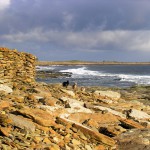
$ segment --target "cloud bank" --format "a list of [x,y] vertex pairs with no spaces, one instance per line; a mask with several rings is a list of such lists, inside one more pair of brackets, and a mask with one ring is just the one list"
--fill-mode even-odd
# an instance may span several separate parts
[[[148,54],[150,54],[150,1],[146,0],[128,0],[124,1],[116,0],[95,0],[94,2],[91,0],[50,0],[6,0],[4,1],[0,0],[0,13],[2,14],[0,17],[0,45],[5,46],[14,47],[24,49],[37,55],[41,59],[68,59],[68,55],[70,59],[82,59],[82,57],[87,60],[96,59],[107,59],[128,60],[125,56],[131,55],[129,61],[135,60],[140,61],[149,61]],[[44,56],[47,52],[52,53],[54,57],[50,56]],[[58,52],[64,57],[57,57]],[[137,57],[133,53],[139,54],[141,58]],[[1,12],[5,10],[5,14]],[[93,57],[91,57],[91,53],[93,53]],[[115,53],[115,59],[113,56]],[[99,55],[99,57],[94,57]]]

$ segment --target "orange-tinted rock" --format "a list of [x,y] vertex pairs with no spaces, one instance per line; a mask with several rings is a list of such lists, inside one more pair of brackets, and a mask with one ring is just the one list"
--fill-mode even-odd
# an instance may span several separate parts
[[45,103],[50,106],[55,106],[58,101],[59,100],[53,97],[49,97],[51,98],[45,100]]
[[4,135],[5,136],[9,136],[10,132],[11,132],[11,128],[4,127],[0,127],[0,134]]
[[120,121],[122,124],[124,126],[128,128],[134,128],[143,129],[145,127],[136,122],[132,120],[126,119],[120,119]]
[[115,145],[115,141],[111,138],[102,134],[99,133],[85,126],[84,126],[81,124],[71,120],[64,118],[60,117],[62,118],[58,117],[60,118],[57,118],[57,121],[60,123],[68,124],[72,124],[72,126],[76,128],[82,132],[87,134],[85,135],[88,135],[92,138],[109,146],[111,146]]
[[8,108],[12,105],[12,103],[7,101],[0,101],[0,110],[2,110]]
[[91,114],[83,113],[74,113],[76,114],[71,114],[68,118],[71,120],[73,120],[77,122],[82,123],[86,121],[87,119],[87,125],[91,126],[92,127],[96,127],[96,128],[101,124],[109,124],[114,123],[112,124],[116,123],[120,123],[119,122],[118,118],[110,113],[103,114],[99,113],[89,113]]
[[35,122],[38,124],[46,127],[47,126],[51,126],[55,125],[55,122],[53,116],[49,113],[40,109],[25,108],[22,109],[17,111],[23,115],[25,115],[25,116],[30,118]]
[[21,128],[22,129],[26,129],[30,131],[30,132],[34,132],[35,131],[35,127],[34,123],[30,120],[26,118],[22,117],[24,116],[17,115],[19,116],[11,114],[9,116],[13,122],[12,124],[17,127]]
[[106,149],[103,145],[99,145],[95,147],[94,150],[106,150]]

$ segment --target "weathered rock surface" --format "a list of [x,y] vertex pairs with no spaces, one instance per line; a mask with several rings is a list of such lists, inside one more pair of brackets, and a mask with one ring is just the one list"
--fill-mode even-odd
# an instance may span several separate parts
[[3,91],[7,93],[12,93],[13,92],[12,88],[9,87],[9,86],[2,84],[0,84],[0,91]]
[[33,122],[28,120],[29,119],[25,118],[22,116],[10,114],[9,116],[12,121],[13,121],[13,125],[22,129],[25,129],[30,131],[33,132],[35,131],[35,126]]
[[120,93],[112,91],[95,91],[94,94],[105,98],[109,98],[113,100],[119,100],[121,96]]
[[150,129],[133,129],[129,131],[128,131],[124,133],[123,133],[117,137],[115,138],[118,142],[119,143],[117,149],[126,150],[126,149],[131,150],[149,150],[150,148]]
[[128,112],[128,116],[136,120],[146,119],[150,119],[150,115],[149,115],[145,112],[138,110],[134,109],[130,109]]
[[98,87],[97,89],[93,87],[88,87],[83,91],[80,87],[73,89],[69,86],[65,89],[61,84],[54,84],[38,83],[34,81],[35,72],[34,67],[35,57],[29,54],[24,53],[20,53],[15,50],[12,51],[5,48],[0,48],[0,84],[3,90],[0,90],[0,149],[8,150],[27,149],[36,150],[40,149],[59,150],[118,150],[116,149],[125,150],[132,150],[137,149],[142,150],[146,150],[150,149],[150,134],[149,136],[150,122],[149,87],[133,88],[125,90],[117,89],[117,90]]

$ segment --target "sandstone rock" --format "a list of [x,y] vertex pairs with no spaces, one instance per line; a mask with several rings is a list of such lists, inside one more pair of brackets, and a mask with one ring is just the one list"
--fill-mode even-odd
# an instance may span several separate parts
[[0,134],[1,134],[8,137],[10,134],[10,130],[12,129],[4,127],[0,127]]
[[28,130],[32,132],[36,131],[35,130],[35,126],[33,122],[28,120],[27,119],[23,117],[18,115],[19,116],[11,114],[8,116],[12,119],[14,126],[19,127],[19,128]]
[[64,89],[61,89],[61,91],[73,97],[74,98],[75,97],[75,93],[72,91]]
[[0,111],[4,109],[6,109],[10,107],[11,105],[12,107],[12,103],[7,101],[0,101]]
[[103,145],[99,145],[95,147],[94,150],[106,150],[106,149]]
[[74,127],[81,131],[82,132],[87,134],[85,135],[88,135],[92,138],[96,139],[96,140],[101,142],[109,146],[111,146],[115,145],[115,141],[109,137],[99,133],[90,129],[91,128],[86,127],[81,124],[71,120],[64,118],[60,117],[62,118],[58,117],[60,118],[56,118],[60,121],[59,122],[68,124],[72,124],[73,126]]
[[149,148],[150,142],[149,143],[150,139],[150,129],[131,129],[133,130],[129,130],[128,132],[123,133],[117,137],[115,138],[118,142],[117,141],[118,147],[118,149],[124,150],[128,149],[129,150],[138,150],[136,149],[143,150],[149,150],[150,146]]
[[91,110],[86,108],[82,105],[84,105],[84,103],[77,100],[65,97],[62,97],[61,99],[66,105],[67,103],[69,108],[66,108],[66,109],[69,113],[82,112],[88,113],[92,113],[92,111]]
[[89,145],[85,145],[86,150],[92,150],[92,149]]
[[38,124],[46,127],[49,126],[54,126],[55,124],[55,120],[51,114],[47,112],[40,109],[25,108],[24,108],[20,110],[18,110],[18,113],[22,114],[22,115],[32,119],[32,120]]
[[23,103],[24,101],[24,97],[22,96],[14,96],[13,99],[14,102]]
[[7,114],[0,114],[0,125],[5,126],[7,126],[12,123],[12,121]]
[[122,113],[111,109],[106,107],[100,106],[93,106],[93,108],[99,110],[103,111],[106,110],[111,113],[122,118],[126,118],[126,115],[122,114]]
[[35,136],[37,137],[33,137],[35,138],[33,139],[35,143],[40,143],[42,141],[42,137],[39,136]]
[[142,129],[145,127],[136,122],[132,120],[126,119],[119,119],[122,125],[123,126],[127,128],[131,128],[129,129],[135,128]]
[[57,106],[55,105],[59,102],[58,99],[57,99],[53,97],[52,97],[48,99],[45,99],[45,100],[46,105],[53,106]]
[[75,139],[74,139],[71,141],[73,145],[80,145],[81,144],[80,141],[79,141]]
[[104,114],[98,113],[73,113],[75,114],[71,114],[65,118],[68,118],[69,119],[77,122],[83,124],[83,123],[91,127],[93,127],[97,128],[101,125],[105,124],[109,125],[107,124],[116,124],[120,123],[117,117],[109,113]]
[[98,96],[104,97],[105,98],[109,98],[113,100],[119,100],[121,96],[120,93],[112,91],[95,91],[94,94]]
[[58,110],[58,109],[62,109],[64,108],[58,105],[59,106],[52,106],[42,105],[38,105],[37,108],[44,109],[44,110],[48,110],[50,112],[54,112]]
[[3,91],[7,93],[12,93],[13,92],[12,88],[9,87],[9,86],[2,84],[0,84],[0,91]]
[[129,117],[139,120],[140,119],[150,119],[150,115],[149,115],[146,113],[142,111],[134,109],[130,109],[130,111],[128,113]]

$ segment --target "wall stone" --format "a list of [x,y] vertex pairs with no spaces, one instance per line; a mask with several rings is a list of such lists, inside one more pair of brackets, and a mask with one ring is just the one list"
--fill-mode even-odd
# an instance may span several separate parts
[[12,50],[11,50],[7,48],[0,47],[0,84],[2,84],[13,85],[14,83],[23,82],[30,83],[35,81],[35,67],[36,57],[31,54],[22,52],[18,52],[16,49]]

